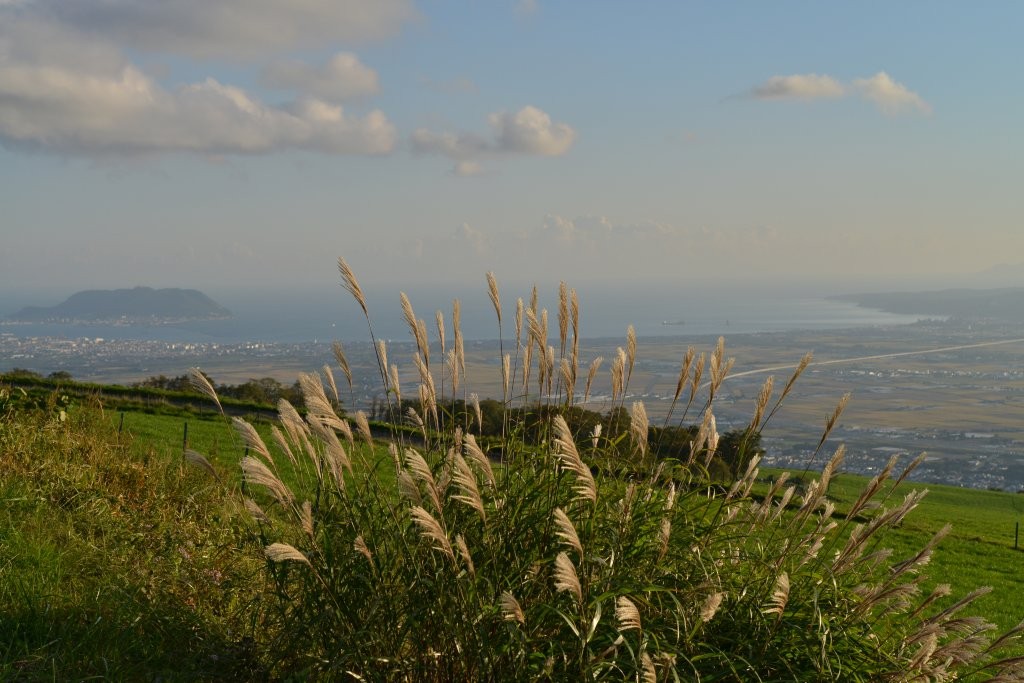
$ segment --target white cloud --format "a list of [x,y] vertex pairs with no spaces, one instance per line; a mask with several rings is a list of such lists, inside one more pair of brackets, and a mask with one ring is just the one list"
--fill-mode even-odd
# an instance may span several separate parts
[[894,115],[914,111],[924,114],[931,114],[932,108],[925,100],[902,84],[894,81],[886,72],[880,72],[871,77],[854,79],[851,85],[847,86],[830,76],[814,74],[801,74],[785,76],[774,76],[750,91],[747,95],[755,99],[773,100],[792,99],[810,100],[817,99],[832,99],[855,95],[871,101],[879,110],[888,115]]
[[804,99],[835,98],[842,97],[845,93],[844,87],[835,79],[827,75],[809,74],[798,74],[786,76],[774,76],[752,90],[751,95],[758,99]]
[[418,16],[410,0],[303,0],[296,2],[284,0],[131,0],[35,0],[31,5],[39,14],[98,38],[114,41],[141,51],[188,55],[201,58],[246,58],[274,51],[323,46],[336,41],[365,42],[394,35],[405,24]]
[[884,113],[888,115],[895,115],[908,111],[917,111],[926,115],[931,114],[932,107],[917,94],[907,89],[904,85],[893,80],[885,71],[876,74],[870,78],[853,80],[853,84],[861,95],[872,102]]
[[534,106],[526,106],[514,114],[499,112],[491,114],[488,119],[492,129],[491,139],[472,133],[435,132],[424,128],[417,129],[411,136],[412,151],[423,154],[437,154],[447,157],[456,163],[453,171],[458,175],[474,175],[480,173],[482,169],[480,162],[483,158],[517,154],[536,156],[560,156],[566,153],[574,142],[576,134],[573,128],[563,123],[553,123],[549,115]]
[[563,123],[553,123],[549,115],[536,107],[527,106],[514,114],[503,112],[490,115],[489,120],[501,149],[513,152],[545,156],[559,156],[568,151],[575,139],[576,133],[571,127]]
[[115,47],[51,23],[28,19],[0,24],[0,141],[10,146],[26,146],[69,155],[107,156],[151,154],[165,152],[191,152],[205,155],[228,154],[258,154],[290,149],[304,149],[333,154],[380,154],[393,150],[397,132],[382,112],[372,111],[362,117],[353,116],[338,107],[314,98],[303,99],[286,106],[272,106],[258,100],[244,90],[211,78],[168,90],[125,58]]
[[293,90],[329,101],[343,101],[375,94],[379,92],[378,72],[362,63],[355,54],[340,51],[322,66],[314,66],[294,60],[278,61],[270,64],[264,69],[261,80],[267,86],[280,89]]

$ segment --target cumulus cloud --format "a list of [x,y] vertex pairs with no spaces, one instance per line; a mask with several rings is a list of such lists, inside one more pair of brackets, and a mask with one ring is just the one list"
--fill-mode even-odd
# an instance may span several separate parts
[[474,175],[482,171],[481,158],[518,154],[534,156],[561,156],[567,152],[575,140],[576,134],[574,129],[563,123],[554,123],[548,114],[534,106],[525,106],[516,113],[500,112],[491,114],[488,118],[491,128],[490,138],[471,133],[434,132],[424,128],[416,129],[409,140],[415,153],[443,155],[456,163],[452,171],[458,175]]
[[84,33],[122,44],[144,52],[159,52],[203,58],[225,57],[238,59],[262,55],[266,52],[323,46],[335,41],[364,42],[394,35],[405,23],[417,17],[412,0],[304,0],[297,2],[282,0],[176,0],[172,2],[147,0],[35,0],[30,5],[42,16],[51,17],[63,25],[76,27]]
[[886,115],[894,115],[914,111],[927,115],[931,113],[931,107],[922,97],[892,79],[884,70],[869,78],[854,79],[848,87],[831,76],[814,74],[800,74],[784,76],[774,76],[751,90],[746,94],[754,99],[771,100],[796,99],[804,100],[833,99],[854,95],[867,99]]
[[379,92],[379,84],[377,72],[360,61],[356,55],[346,52],[341,52],[336,54],[322,66],[315,66],[294,60],[277,61],[264,68],[261,79],[264,85],[274,88],[297,91],[329,101],[343,101],[375,94]]
[[63,154],[97,156],[150,154],[165,152],[191,152],[205,155],[228,154],[258,154],[290,149],[313,150],[333,154],[380,154],[392,151],[397,135],[384,113],[373,110],[360,118],[315,97],[305,97],[285,106],[270,106],[238,87],[210,78],[168,89],[124,57],[114,45],[95,40],[68,27],[31,17],[0,23],[0,142],[10,146],[24,146]]
[[869,78],[853,80],[853,84],[861,96],[871,101],[884,113],[890,115],[895,115],[908,111],[916,111],[927,115],[932,113],[931,106],[917,94],[909,90],[902,84],[895,81],[885,72],[880,72]]
[[835,79],[827,75],[809,74],[799,74],[787,76],[774,76],[752,90],[751,95],[758,99],[804,99],[835,98],[842,97],[845,93],[844,87]]
[[468,244],[476,255],[481,255],[487,252],[488,246],[488,240],[486,235],[478,229],[464,222],[455,230],[455,238]]

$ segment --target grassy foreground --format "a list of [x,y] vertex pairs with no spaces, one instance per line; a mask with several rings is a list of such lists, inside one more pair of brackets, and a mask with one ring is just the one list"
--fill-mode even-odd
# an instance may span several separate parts
[[[517,301],[513,345],[501,360],[503,403],[544,405],[534,424],[521,424],[507,411],[496,461],[485,454],[473,435],[483,417],[445,418],[438,406],[460,394],[461,344],[456,303],[448,345],[440,312],[433,364],[426,329],[403,294],[403,308],[417,347],[418,406],[408,410],[408,425],[378,443],[363,414],[339,415],[333,373],[300,375],[304,414],[282,400],[274,424],[238,419],[190,420],[186,444],[183,419],[165,415],[112,414],[85,400],[73,406],[56,394],[43,406],[21,407],[17,392],[0,386],[0,606],[0,679],[464,681],[468,680],[811,681],[1022,680],[1018,592],[1012,578],[1019,553],[1011,549],[1016,496],[937,487],[927,498],[891,466],[871,481],[840,475],[841,450],[812,481],[758,473],[758,453],[741,448],[712,475],[719,441],[713,414],[715,394],[730,366],[722,341],[709,357],[684,354],[677,393],[683,421],[692,406],[697,427],[675,457],[653,456],[644,404],[624,405],[636,347],[633,331],[612,362],[612,400],[626,419],[607,431],[573,429],[571,409],[601,362],[595,359],[583,390],[577,384],[578,310],[574,295],[562,287],[557,350],[547,343],[547,313]],[[749,434],[760,434],[797,376],[777,396],[769,379],[755,404]],[[377,345],[382,383],[390,401],[404,394],[384,344]],[[358,283],[342,261],[343,284],[366,310]],[[495,280],[488,279],[500,331],[502,310]],[[215,403],[213,387],[196,371],[194,383]],[[978,583],[994,585],[993,593],[970,592]],[[843,404],[826,423],[825,439]]]

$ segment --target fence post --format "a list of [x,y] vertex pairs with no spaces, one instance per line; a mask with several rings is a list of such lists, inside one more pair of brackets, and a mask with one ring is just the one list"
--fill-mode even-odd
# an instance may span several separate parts
[[1015,538],[1014,549],[1016,550],[1018,549],[1019,529],[1019,521],[1015,523]]
[[183,443],[183,453],[188,447],[188,424],[187,420],[184,424]]
[[119,436],[122,433],[123,429],[125,415],[126,414],[122,411],[120,415],[120,420],[119,425],[118,432]]

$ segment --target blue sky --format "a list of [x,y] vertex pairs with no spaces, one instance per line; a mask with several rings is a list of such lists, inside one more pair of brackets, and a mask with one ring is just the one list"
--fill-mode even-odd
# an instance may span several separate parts
[[1023,263],[1024,92],[1018,87],[1024,7],[1017,3],[869,2],[865,3],[483,2],[208,0],[0,0],[0,289],[10,291],[135,286],[241,287],[336,284],[336,257],[344,256],[364,283],[479,284],[490,269],[504,282],[796,280],[870,284],[963,282],[1000,264]]

